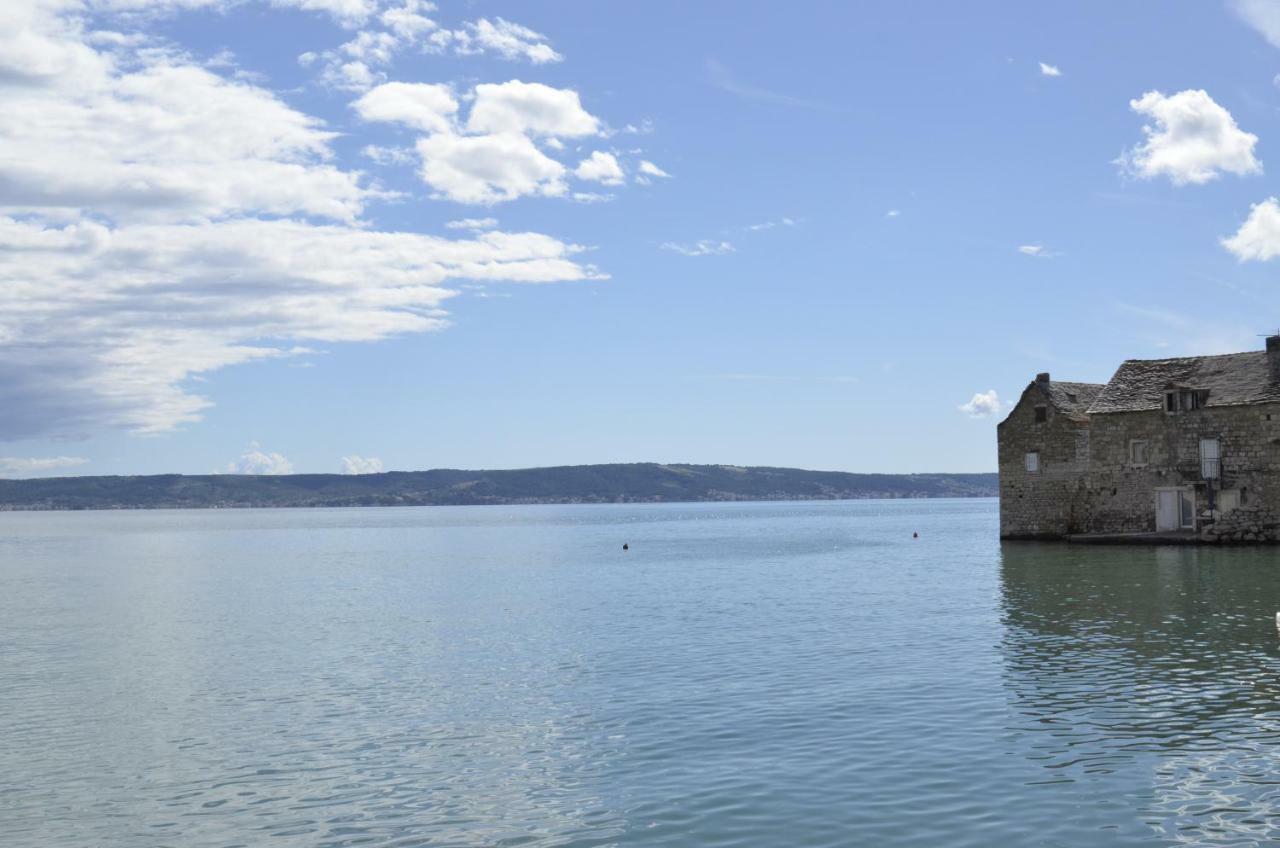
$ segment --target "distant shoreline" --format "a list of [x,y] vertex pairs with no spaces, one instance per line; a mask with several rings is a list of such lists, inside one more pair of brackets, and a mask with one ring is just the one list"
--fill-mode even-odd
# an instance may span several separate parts
[[310,474],[267,476],[241,475],[171,475],[70,477],[0,481],[0,511],[306,508],[408,506],[541,505],[751,502],[995,497],[998,493],[997,473],[925,474],[864,474],[768,467],[637,463],[477,471],[449,469],[364,475]]

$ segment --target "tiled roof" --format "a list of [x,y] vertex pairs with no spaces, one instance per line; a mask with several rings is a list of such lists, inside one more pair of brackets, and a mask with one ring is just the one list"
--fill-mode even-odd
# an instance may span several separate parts
[[1050,401],[1058,410],[1074,417],[1083,416],[1090,406],[1104,389],[1105,385],[1088,383],[1057,381],[1050,381],[1046,383],[1036,383],[1048,396]]
[[1207,390],[1206,407],[1280,402],[1280,357],[1274,358],[1264,350],[1234,354],[1154,360],[1126,360],[1088,408],[1087,414],[1163,409],[1165,391],[1172,389]]

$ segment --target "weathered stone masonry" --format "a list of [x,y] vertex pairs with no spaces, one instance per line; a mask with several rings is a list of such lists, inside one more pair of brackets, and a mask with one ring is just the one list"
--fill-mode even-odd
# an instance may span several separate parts
[[1135,534],[1164,530],[1202,541],[1280,541],[1280,336],[1267,339],[1268,350],[1223,356],[1126,361],[1107,385],[1053,382],[1046,373],[1030,384],[998,430],[1002,538],[1057,538],[1077,534]]

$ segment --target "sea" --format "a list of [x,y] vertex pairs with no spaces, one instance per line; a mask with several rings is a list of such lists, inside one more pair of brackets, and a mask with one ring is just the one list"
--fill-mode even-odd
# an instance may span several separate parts
[[1280,844],[1280,552],[1270,548],[1120,547],[1000,542],[995,499],[333,509],[0,513],[0,846],[68,846],[576,846],[1051,846],[1261,845]]

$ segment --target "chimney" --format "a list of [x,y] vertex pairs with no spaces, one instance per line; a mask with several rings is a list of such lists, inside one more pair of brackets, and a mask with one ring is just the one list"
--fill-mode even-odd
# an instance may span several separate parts
[[1266,351],[1270,354],[1280,354],[1280,335],[1273,335],[1266,337]]
[[[1036,383],[1047,384],[1050,382],[1050,376],[1049,372],[1041,372],[1036,375]],[[1280,349],[1280,336],[1275,337],[1278,351]],[[1268,350],[1272,350],[1271,343],[1271,339],[1268,339]]]

